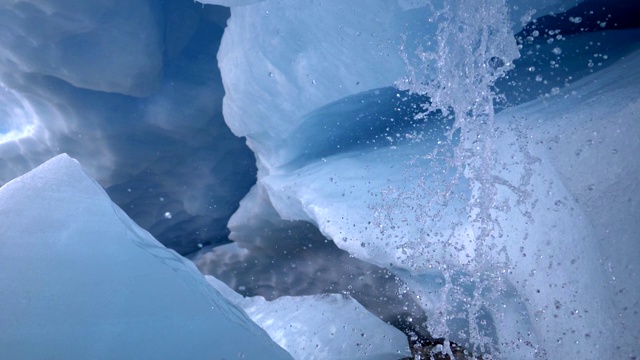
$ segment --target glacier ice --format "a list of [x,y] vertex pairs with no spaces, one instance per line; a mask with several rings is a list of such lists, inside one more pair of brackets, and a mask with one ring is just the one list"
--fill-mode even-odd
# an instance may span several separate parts
[[[609,134],[615,127],[593,119],[593,107],[615,117],[609,109],[634,107],[638,79],[628,73],[637,59],[635,55],[615,61],[637,46],[637,31],[591,31],[562,38],[555,30],[539,40],[522,39],[519,46],[527,51],[521,63],[538,62],[507,76],[496,85],[506,90],[500,109],[531,100],[535,101],[506,110],[496,116],[496,168],[491,181],[497,190],[490,214],[500,224],[495,237],[481,248],[476,239],[478,231],[466,210],[475,190],[450,161],[457,138],[446,139],[453,120],[435,112],[416,120],[426,100],[416,100],[411,94],[388,87],[400,79],[395,71],[406,72],[405,63],[391,55],[392,59],[379,60],[378,36],[355,45],[334,40],[323,44],[316,32],[323,14],[309,18],[293,4],[267,2],[234,8],[219,56],[226,93],[224,104],[225,120],[236,134],[246,136],[259,164],[258,182],[229,223],[231,239],[246,247],[245,239],[263,240],[260,235],[246,235],[261,220],[272,222],[274,218],[313,223],[341,248],[360,259],[392,270],[419,297],[429,318],[429,330],[435,336],[443,336],[472,347],[482,342],[482,351],[497,352],[508,358],[535,358],[606,357],[610,350],[600,344],[616,342],[620,351],[633,354],[639,331],[637,318],[628,322],[624,334],[617,334],[614,319],[631,308],[635,272],[625,273],[621,268],[630,269],[639,247],[631,240],[634,227],[604,213],[617,214],[627,211],[621,199],[605,207],[593,201],[598,183],[605,182],[609,191],[621,187],[633,192],[636,167],[629,167],[629,158],[612,158],[617,136],[594,139],[595,134]],[[373,11],[384,11],[390,24],[406,24],[405,16],[425,17],[424,8],[379,2]],[[622,142],[632,151],[637,141],[633,109],[615,119],[628,136]],[[341,15],[359,8],[345,9],[323,2],[316,11],[336,15],[330,24],[356,26],[360,23],[343,21]],[[603,144],[588,162],[574,162],[577,144],[593,144],[599,140]],[[358,80],[361,60],[378,68],[362,87],[348,87]],[[328,67],[338,56],[319,56],[319,51],[350,51],[350,61]],[[601,50],[610,55],[595,62],[565,54],[585,52],[602,56]],[[342,34],[330,27],[321,39],[339,38]],[[368,21],[362,34],[373,33],[381,27]],[[552,56],[536,60],[537,49],[547,49]],[[541,13],[527,12],[522,26]],[[402,42],[404,53],[411,54],[413,43]],[[567,142],[557,135],[570,131],[574,136]],[[604,60],[609,71],[594,72],[593,66],[601,67]],[[597,86],[616,81],[614,87],[605,90]],[[251,53],[233,44],[250,44]],[[291,41],[284,41],[292,33],[304,33]],[[420,31],[435,33],[435,28],[422,27]],[[536,78],[527,84],[527,70]],[[413,79],[422,84],[429,74]],[[264,31],[274,31],[276,35],[264,37]],[[619,235],[609,227],[618,223]],[[479,303],[464,300],[485,298]],[[608,246],[612,241],[623,246]],[[595,168],[605,168],[594,175]]]
[[[374,89],[390,86],[406,75],[405,63],[419,59],[421,54],[434,45],[426,41],[438,30],[436,21],[425,21],[433,16],[433,10],[441,1],[411,1],[377,0],[365,3],[349,4],[336,0],[317,2],[286,1],[264,1],[250,5],[233,7],[218,57],[225,87],[224,109],[225,120],[235,135],[247,137],[248,144],[256,154],[259,168],[268,171],[281,164],[280,155],[271,148],[300,124],[307,113],[347,96]],[[528,20],[577,2],[550,0],[537,3],[535,8],[527,1],[512,1],[513,15],[518,18],[525,16]],[[519,28],[523,25],[518,21],[515,28]]]
[[284,296],[272,301],[267,301],[262,297],[243,297],[219,280],[211,276],[207,276],[207,281],[228,299],[239,306],[270,335],[273,340],[285,349],[296,359],[395,359],[410,355],[406,336],[397,329],[385,323],[370,313],[350,296],[338,294],[329,294],[309,296]]
[[[637,342],[639,320],[631,309],[637,296],[634,285],[637,275],[632,269],[638,254],[637,230],[632,219],[638,214],[636,183],[640,169],[629,161],[638,145],[636,118],[639,94],[637,72],[629,72],[637,65],[639,56],[637,51],[612,66],[565,88],[562,94],[506,110],[497,116],[500,135],[495,143],[504,168],[497,174],[504,179],[497,201],[510,210],[500,216],[504,238],[494,246],[505,251],[494,260],[500,264],[502,255],[514,260],[504,275],[509,281],[509,288],[503,291],[493,306],[505,306],[494,317],[497,338],[504,342],[504,353],[514,353],[508,344],[530,343],[515,358],[527,358],[544,351],[549,357],[568,358],[576,355],[602,357],[611,351],[601,343],[615,342],[624,351],[633,351]],[[449,299],[444,288],[447,282],[439,270],[446,266],[455,269],[451,276],[463,279],[465,270],[474,256],[473,230],[468,226],[451,226],[465,221],[452,201],[440,208],[421,210],[414,199],[428,200],[449,175],[445,166],[426,156],[438,138],[421,138],[419,142],[397,141],[381,149],[340,153],[291,169],[284,167],[260,180],[278,213],[285,219],[310,221],[339,246],[359,258],[379,265],[407,269],[395,272],[422,298],[430,321],[441,321],[437,313],[455,299]],[[464,343],[464,338],[457,338],[456,322],[447,325],[452,340]],[[527,195],[536,201],[531,208],[519,202]],[[614,189],[626,189],[616,199],[607,194]],[[512,187],[527,176],[531,177],[524,188]],[[622,312],[626,314],[624,322],[615,321]],[[418,222],[425,227],[406,226],[412,222]],[[437,331],[437,324],[431,324],[430,330]],[[581,344],[577,349],[566,344]]]
[[[185,254],[200,249],[192,258],[203,272],[215,275],[245,296],[263,295],[270,302],[287,295],[310,296],[325,292],[349,294],[371,312],[409,334],[441,336],[472,350],[497,358],[637,357],[640,329],[637,311],[638,201],[637,177],[638,47],[640,36],[634,2],[595,0],[480,0],[472,4],[460,1],[378,0],[359,5],[336,1],[200,0],[230,8],[179,1],[144,0],[133,4],[95,0],[81,4],[65,1],[7,1],[0,6],[0,185],[62,151],[78,158],[125,212],[164,243]],[[465,115],[464,107],[485,117],[463,132],[451,132]],[[459,95],[439,97],[465,82],[464,72],[482,84],[467,81]],[[482,218],[491,220],[492,236],[483,236]],[[510,26],[498,10],[504,4],[509,11]],[[469,134],[483,130],[478,142],[469,141]],[[246,137],[251,151],[230,132]],[[212,248],[228,240],[236,243]],[[455,19],[456,8],[465,16]]]
[[210,286],[192,263],[164,247],[127,217],[108,197],[99,185],[86,175],[77,162],[65,155],[60,155],[0,188],[0,287],[6,295],[0,303],[0,346],[3,358],[45,358],[49,357],[80,358],[186,358],[200,359],[223,358],[259,358],[286,359],[290,357],[241,311]]

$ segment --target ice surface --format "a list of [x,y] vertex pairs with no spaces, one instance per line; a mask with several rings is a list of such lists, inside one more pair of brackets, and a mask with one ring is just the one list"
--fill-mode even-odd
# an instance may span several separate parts
[[221,109],[224,92],[217,66],[216,55],[229,10],[221,7],[206,6],[187,1],[139,1],[135,3],[95,1],[80,3],[73,1],[11,1],[0,4],[0,22],[3,28],[0,42],[0,185],[23,174],[60,152],[66,152],[83,163],[87,172],[104,187],[115,202],[135,221],[166,245],[182,253],[193,252],[203,245],[225,243],[227,235],[226,223],[255,180],[255,159],[242,140],[233,135],[223,121]]
[[346,4],[342,1],[332,0],[323,2],[267,1],[248,6],[234,7],[221,46],[218,58],[225,86],[224,112],[225,120],[236,135],[248,137],[248,144],[258,156],[259,168],[271,169],[279,160],[271,148],[300,123],[303,115],[319,107],[352,94],[390,85],[404,74],[404,62],[398,51],[402,42],[402,35],[410,33],[407,43],[433,32],[433,27],[423,21],[429,15],[424,8],[405,11],[394,1],[375,0],[364,3]]
[[[637,180],[640,176],[640,163],[632,160],[640,149],[638,118],[640,111],[640,74],[634,70],[640,63],[640,51],[634,51],[616,64],[578,82],[573,86],[565,89],[557,96],[507,111],[504,115],[527,119],[528,122],[542,124],[531,133],[544,149],[545,159],[554,166],[563,183],[582,209],[592,230],[589,242],[583,253],[578,246],[567,250],[565,254],[571,253],[573,258],[582,258],[590,252],[598,252],[596,267],[606,270],[606,278],[602,281],[609,283],[609,293],[600,295],[606,299],[602,310],[607,313],[608,328],[601,325],[588,330],[588,339],[592,337],[595,329],[602,326],[604,332],[615,334],[611,340],[622,354],[637,355],[637,346],[640,335],[640,314],[633,309],[639,298],[637,260],[640,255],[638,236],[640,229],[636,220],[640,214],[640,194]],[[599,286],[594,277],[588,277],[591,288],[587,290],[589,301],[594,301]],[[553,119],[561,119],[562,123],[554,123]],[[556,202],[554,206],[567,206]]]
[[207,275],[208,282],[230,300],[244,309],[248,315],[268,333],[274,341],[284,348],[296,359],[396,359],[410,355],[406,336],[395,328],[385,323],[373,315],[348,295],[330,294],[310,296],[281,297],[273,301],[267,301],[261,297],[243,297],[215,278]]
[[[563,90],[562,94],[501,113],[496,120],[501,130],[496,145],[505,167],[497,173],[506,180],[500,188],[498,203],[506,202],[510,210],[499,216],[505,237],[494,246],[503,249],[513,264],[506,275],[514,289],[504,292],[496,304],[506,305],[504,318],[495,315],[497,336],[503,343],[529,341],[551,358],[605,356],[610,350],[600,343],[614,340],[621,350],[631,354],[638,339],[640,322],[630,309],[637,296],[634,284],[637,280],[634,264],[640,250],[636,241],[637,227],[632,218],[638,213],[636,183],[640,169],[628,161],[638,146],[636,114],[640,92],[637,75],[628,71],[638,65],[638,52],[619,63]],[[362,259],[384,266],[405,268],[411,275],[400,276],[423,298],[425,308],[433,321],[449,300],[443,293],[444,278],[437,270],[444,265],[464,273],[474,256],[473,232],[469,226],[451,226],[465,220],[456,210],[454,201],[441,209],[421,210],[420,206],[443,184],[446,168],[421,154],[429,154],[434,140],[422,138],[420,143],[408,143],[360,153],[353,152],[331,156],[297,169],[264,177],[261,182],[269,192],[274,206],[284,218],[311,221],[340,247]],[[502,351],[518,358],[533,357],[534,349],[525,347],[518,353],[507,345]],[[524,194],[512,186],[530,175]],[[519,202],[524,195],[533,198],[535,206],[524,207]],[[626,314],[622,334],[614,320],[621,313]],[[456,337],[456,323],[450,323],[451,338],[462,343],[464,339]],[[527,152],[513,157],[523,145]],[[424,224],[424,228],[409,225],[415,221]],[[438,336],[437,323],[430,327]],[[614,197],[608,194],[626,189]]]
[[208,284],[192,263],[164,247],[127,217],[109,198],[99,185],[85,174],[77,162],[65,155],[60,155],[27,174],[0,188],[0,287],[5,295],[0,303],[0,346],[3,358],[187,358],[200,359],[223,358],[259,358],[288,359],[288,355],[268,338],[267,334],[247,318],[246,314],[230,303]]
[[[224,110],[225,120],[234,134],[248,137],[248,144],[256,154],[259,168],[268,172],[281,163],[280,154],[272,148],[305,120],[304,116],[314,110],[347,96],[392,85],[407,74],[406,62],[418,61],[423,53],[435,45],[427,40],[436,33],[438,23],[428,20],[441,5],[441,1],[410,1],[378,0],[361,3],[347,4],[339,0],[332,0],[320,2],[287,0],[289,1],[263,1],[252,5],[233,7],[218,57],[225,87]],[[550,0],[537,2],[534,8],[530,1],[511,1],[515,29],[519,28],[532,19],[579,2],[574,0]]]
[[[628,73],[638,63],[636,54],[617,63],[603,71],[569,86],[570,81],[593,73],[593,65],[576,64],[580,59],[565,56],[549,59],[566,65],[564,76],[555,73],[557,67],[536,69],[534,73],[549,79],[540,84],[521,82],[527,75],[520,72],[500,86],[522,86],[543,95],[540,99],[497,116],[498,134],[495,145],[498,154],[496,206],[493,213],[500,223],[500,236],[487,246],[494,250],[486,263],[478,269],[474,229],[463,210],[470,196],[464,176],[454,183],[456,172],[446,160],[450,155],[445,134],[452,121],[436,116],[409,121],[420,109],[420,101],[401,91],[383,87],[355,94],[320,91],[325,100],[316,104],[301,98],[305,91],[313,91],[316,82],[297,91],[283,89],[297,82],[277,79],[272,83],[238,66],[222,73],[229,96],[225,101],[226,120],[236,133],[244,131],[262,166],[257,185],[230,222],[231,238],[248,248],[252,224],[282,219],[312,222],[339,247],[362,260],[390,268],[418,294],[430,320],[430,329],[435,336],[444,336],[463,344],[469,344],[468,332],[472,325],[460,314],[469,310],[461,299],[473,297],[483,275],[501,277],[500,285],[485,303],[477,325],[504,358],[533,358],[539,354],[549,358],[606,357],[610,350],[603,343],[615,343],[621,353],[632,355],[640,332],[638,320],[629,312],[637,296],[631,288],[637,280],[632,258],[638,255],[631,216],[635,203],[637,168],[628,164],[630,157],[616,157],[622,147],[633,153],[639,130],[633,121],[638,97],[637,79]],[[563,53],[598,52],[602,45],[613,58],[630,50],[624,39],[637,39],[637,33],[616,31],[576,35],[561,44]],[[262,109],[250,116],[241,113],[256,109],[231,103],[245,94],[249,100],[259,95]],[[271,89],[254,95],[243,87],[251,80],[236,81],[240,75]],[[535,98],[516,88],[510,105]],[[630,313],[622,336],[614,320],[622,313]],[[458,193],[446,203],[439,202],[441,193]],[[341,79],[349,78],[327,72],[318,78]],[[624,193],[603,205],[610,192]],[[590,161],[575,161],[577,154],[588,154]],[[242,123],[245,118],[260,118],[268,121]],[[235,29],[231,26],[225,37],[233,38]],[[241,16],[249,16],[249,7],[242,9]],[[255,59],[268,68],[270,61]],[[220,58],[228,56],[223,45]],[[276,51],[279,59],[287,51]],[[453,315],[443,319],[442,312]]]

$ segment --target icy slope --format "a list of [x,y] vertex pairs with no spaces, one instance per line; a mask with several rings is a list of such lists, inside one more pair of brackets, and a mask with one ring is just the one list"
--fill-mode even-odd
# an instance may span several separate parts
[[0,352],[4,358],[47,358],[51,357],[104,359],[123,358],[178,358],[201,359],[224,358],[255,358],[286,359],[291,358],[240,310],[211,288],[192,263],[164,247],[127,217],[108,197],[99,185],[85,174],[78,163],[65,155],[60,155],[27,174],[0,188],[0,287],[5,295],[0,303]]

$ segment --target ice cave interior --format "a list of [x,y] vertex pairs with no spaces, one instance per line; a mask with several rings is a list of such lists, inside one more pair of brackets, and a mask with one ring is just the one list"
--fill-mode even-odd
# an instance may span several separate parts
[[56,0],[0,0],[0,358],[13,359],[242,359],[636,359],[640,357],[640,56],[640,2],[620,0]]

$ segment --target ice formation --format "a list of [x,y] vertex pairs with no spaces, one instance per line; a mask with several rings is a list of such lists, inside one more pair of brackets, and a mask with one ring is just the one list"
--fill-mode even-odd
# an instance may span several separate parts
[[162,245],[125,215],[109,198],[102,188],[85,173],[77,162],[65,155],[60,155],[0,188],[0,287],[5,295],[0,303],[0,351],[5,358],[181,358],[200,359],[223,358],[252,358],[289,359],[288,354],[272,342],[266,333],[252,322],[244,312],[228,301],[208,284],[192,263]]
[[[621,352],[633,353],[638,335],[638,320],[628,321],[629,331],[617,335],[614,319],[631,308],[635,272],[616,271],[617,294],[611,281],[617,258],[625,257],[624,267],[632,266],[628,253],[637,254],[638,247],[630,243],[610,249],[602,222],[587,214],[602,205],[585,202],[576,183],[593,190],[600,175],[592,173],[593,162],[572,163],[574,153],[547,144],[557,142],[569,148],[581,142],[593,144],[592,134],[602,134],[605,124],[583,117],[588,108],[628,108],[637,98],[636,79],[628,73],[635,56],[569,86],[574,81],[593,72],[594,63],[577,66],[567,54],[608,41],[612,57],[630,50],[626,39],[637,42],[637,31],[592,32],[563,39],[555,29],[545,42],[525,39],[519,45],[529,51],[549,46],[551,70],[527,69],[537,75],[533,84],[520,84],[543,98],[495,115],[492,84],[505,88],[509,106],[537,97],[517,88],[522,78],[501,79],[519,56],[500,1],[481,3],[475,11],[454,2],[435,18],[446,26],[437,29],[440,46],[434,38],[430,48],[419,48],[422,58],[415,60],[415,39],[437,31],[436,27],[420,26],[421,34],[409,33],[400,44],[391,42],[381,46],[377,41],[400,29],[393,39],[401,39],[408,17],[428,18],[428,8],[415,5],[410,12],[392,2],[376,2],[371,13],[385,15],[368,22],[341,21],[345,13],[358,19],[360,8],[318,2],[314,17],[303,15],[309,10],[287,2],[266,2],[234,8],[219,54],[226,94],[224,104],[225,120],[236,134],[246,136],[259,164],[258,182],[229,223],[232,239],[242,244],[259,237],[260,218],[272,222],[274,217],[313,223],[339,247],[360,259],[393,270],[421,300],[433,336],[443,336],[481,352],[509,358],[535,358],[606,357],[610,350],[601,343],[617,343]],[[632,150],[637,144],[633,109],[617,118],[629,137],[624,139]],[[619,79],[616,71],[633,79],[613,85],[628,96],[622,97],[611,91],[601,94],[587,86]],[[602,151],[596,163],[636,173],[625,158],[616,166],[613,152]],[[434,111],[418,118],[428,100],[388,86],[395,84],[405,89],[431,96],[431,108],[454,112],[450,116]],[[568,131],[570,122],[585,137],[565,142],[553,137]],[[346,46],[338,46],[344,31],[370,35],[368,42],[345,36]],[[630,190],[637,175],[614,177]],[[369,66],[379,68],[361,83],[359,71]],[[616,201],[608,213],[625,212],[627,207]],[[613,147],[619,139],[612,135],[603,147]],[[510,16],[530,21],[533,10],[516,16]],[[387,45],[402,48],[386,58]],[[337,19],[328,30],[323,15]],[[460,127],[464,133],[449,135],[451,127]],[[254,56],[249,56],[237,43],[244,43]],[[625,234],[634,228],[617,222]],[[435,87],[420,87],[437,79]],[[524,52],[522,63],[533,61]],[[288,42],[285,37],[301,33]],[[583,180],[576,174],[589,173]]]
[[[640,214],[638,113],[640,104],[638,5],[632,2],[596,0],[475,0],[375,0],[351,4],[336,0],[198,0],[218,7],[185,1],[91,2],[64,1],[11,1],[0,6],[0,86],[0,184],[27,171],[44,160],[65,150],[78,158],[129,216],[168,245],[184,253],[205,247],[191,257],[202,271],[212,273],[244,295],[261,295],[285,307],[282,295],[310,296],[327,292],[348,294],[377,316],[408,333],[445,338],[443,351],[451,340],[487,358],[630,358],[637,356],[640,330],[637,259],[640,255],[637,219]],[[236,243],[211,249],[229,239]]]
[[286,350],[296,359],[396,359],[410,355],[406,336],[397,329],[385,323],[370,313],[350,296],[338,294],[329,294],[309,296],[285,296],[272,301],[267,301],[262,297],[243,297],[212,276],[207,276],[208,282],[227,298],[239,306],[259,325],[270,335],[273,340]]

